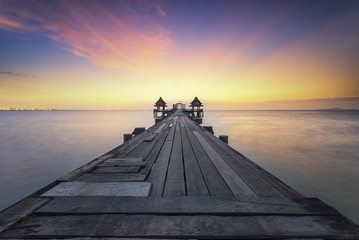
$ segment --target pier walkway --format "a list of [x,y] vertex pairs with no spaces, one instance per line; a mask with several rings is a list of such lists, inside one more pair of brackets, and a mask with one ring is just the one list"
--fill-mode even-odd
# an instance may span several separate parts
[[250,239],[359,239],[359,228],[334,209],[316,198],[306,198],[236,151],[182,113],[177,112],[106,154],[79,168],[0,213],[0,238],[11,239],[106,239],[135,238],[150,239],[154,238],[197,239],[217,238]]

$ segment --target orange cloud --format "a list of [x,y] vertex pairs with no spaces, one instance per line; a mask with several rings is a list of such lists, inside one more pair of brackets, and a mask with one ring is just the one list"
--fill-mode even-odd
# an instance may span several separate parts
[[4,28],[9,28],[7,27],[14,28],[21,28],[23,27],[21,23],[13,21],[13,20],[8,19],[0,17],[0,26]]
[[158,16],[165,18],[166,14],[156,2],[150,2],[133,4],[126,1],[119,1],[114,10],[106,2],[88,1],[84,4],[79,1],[59,1],[55,2],[41,1],[23,1],[21,5],[13,6],[2,5],[2,10],[3,14],[0,18],[0,28],[11,30],[33,31],[38,32],[48,37],[57,43],[61,47],[77,56],[88,58],[92,63],[106,67],[115,68],[128,69],[133,70],[151,75],[151,66],[162,61],[167,49],[171,43],[170,33],[155,21]]

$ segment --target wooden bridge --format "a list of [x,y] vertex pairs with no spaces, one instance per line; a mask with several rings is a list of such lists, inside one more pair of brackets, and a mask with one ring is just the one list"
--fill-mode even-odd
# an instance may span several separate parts
[[225,239],[359,239],[359,227],[343,216],[333,208],[315,198],[306,198],[218,139],[212,134],[181,112],[176,112],[135,137],[109,152],[63,177],[0,213],[0,238],[11,239],[111,239],[132,238],[152,239],[156,238]]

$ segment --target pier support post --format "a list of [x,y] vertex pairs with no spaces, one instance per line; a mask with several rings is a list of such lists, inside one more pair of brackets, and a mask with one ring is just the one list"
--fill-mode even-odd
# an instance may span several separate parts
[[136,136],[144,131],[145,131],[145,127],[138,127],[134,129],[133,134]]
[[221,140],[227,144],[228,144],[228,135],[219,135],[219,139]]
[[205,127],[205,129],[213,134],[214,134],[213,127],[211,126],[203,126],[204,129]]
[[126,133],[128,134],[124,134],[124,142],[126,142],[131,139],[132,139],[132,133]]
[[202,118],[192,118],[192,120],[198,123],[198,124],[202,124]]

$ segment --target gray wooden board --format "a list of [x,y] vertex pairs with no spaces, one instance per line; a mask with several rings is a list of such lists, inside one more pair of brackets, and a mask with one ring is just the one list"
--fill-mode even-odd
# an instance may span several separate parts
[[222,176],[228,185],[235,196],[240,197],[250,197],[248,196],[256,197],[255,193],[251,190],[248,186],[233,170],[214,150],[202,136],[196,131],[193,131],[194,134],[205,151]]
[[[126,146],[126,147],[116,153],[115,157],[121,158],[126,156],[139,145],[148,137],[152,134],[149,131],[149,129],[145,131],[136,136],[130,140],[131,144]],[[131,140],[133,139],[133,141],[131,141]],[[125,144],[128,142],[124,143]]]
[[184,122],[184,118],[180,118],[181,128],[182,147],[185,170],[187,192],[188,196],[208,196],[209,194],[208,190],[201,171],[196,158],[193,151],[192,147],[187,135]]
[[233,195],[227,184],[225,182],[220,174],[209,158],[206,154],[191,130],[191,125],[195,123],[188,118],[185,118],[185,122],[187,134],[193,149],[195,155],[204,177],[207,186],[211,196],[231,196]]
[[153,132],[156,134],[157,134],[161,132],[165,126],[166,124],[162,122],[158,124],[161,125],[156,129],[157,130]]
[[1,212],[0,213],[0,232],[1,232],[15,223],[27,217],[32,214],[35,210],[39,208],[48,202],[51,199],[43,198],[25,198],[25,199],[21,201],[7,209]]
[[[110,153],[118,156],[122,156],[123,158],[123,152],[125,153],[129,151],[125,149],[127,149],[135,146],[146,139],[152,132],[156,131],[160,125],[159,124],[155,124],[144,132],[143,132],[140,134],[122,144],[109,152]],[[147,136],[144,136],[145,135]]]
[[151,145],[151,142],[147,141],[145,141],[141,143],[135,148],[130,152],[129,153],[129,154],[125,156],[127,157],[139,157],[142,152],[149,146]]
[[282,197],[282,195],[269,184],[265,181],[264,181],[252,172],[247,166],[243,164],[239,156],[235,157],[227,151],[218,143],[220,140],[214,137],[212,133],[206,132],[197,132],[203,135],[206,139],[208,143],[225,161],[243,180],[255,193],[259,197]]
[[96,167],[125,167],[142,166],[146,166],[147,164],[147,162],[125,161],[106,161],[101,164],[100,164]]
[[174,133],[175,128],[171,127],[169,132],[164,143],[154,164],[149,174],[147,181],[151,182],[153,185],[152,184],[152,189],[150,195],[153,196],[161,196],[163,192],[169,160],[173,143]]
[[[166,119],[160,124],[163,124],[163,127],[161,128],[159,128],[155,131],[159,130],[161,130],[155,133],[152,133],[156,135],[157,136],[150,141],[150,144],[147,145],[139,155],[139,157],[141,157],[147,160],[147,158],[154,149],[158,142],[162,139],[161,137],[165,131],[163,131],[164,127],[168,125],[168,120],[170,119]],[[152,162],[151,163],[152,165]]]
[[157,139],[150,142],[149,143],[143,150],[139,155],[141,157],[145,159],[147,158],[147,157],[153,149],[155,145],[156,145],[159,140],[160,137],[157,138]]
[[[77,238],[79,237],[73,238],[69,238],[65,237],[67,238],[60,238],[63,240],[159,240],[156,238],[137,238],[125,237],[99,237],[101,238],[95,237],[83,237]],[[165,238],[160,238],[163,240],[179,240],[181,239],[173,238],[169,238],[171,239]],[[21,239],[16,238],[12,240],[24,240],[26,239]],[[58,239],[50,238],[51,240],[56,240]],[[304,240],[309,240],[307,239],[301,239]],[[321,240],[319,239],[313,239],[316,240]],[[191,240],[191,239],[186,238],[189,240]],[[196,240],[197,239],[192,239],[192,240]],[[300,239],[296,239],[294,240],[298,240]],[[50,239],[49,238],[45,238],[48,239]],[[32,237],[31,239],[33,239]],[[292,240],[291,238],[290,240]],[[311,240],[313,240],[312,238]]]
[[261,199],[241,201],[234,197],[145,197],[96,197],[57,197],[37,211],[37,214],[48,215],[90,214],[101,214],[105,213],[122,214],[148,214],[183,215],[187,214],[224,215],[319,215],[340,215],[335,209],[314,198],[306,199]]
[[[137,136],[133,138],[132,138],[124,143],[108,152],[110,154],[118,155],[121,151],[123,151],[131,145],[135,144],[135,145],[142,140],[144,140],[139,137],[141,136]],[[154,125],[148,129],[147,132],[154,131],[156,130],[158,126],[156,125]]]
[[[145,167],[140,170],[141,173],[146,175],[147,177],[149,173],[153,165],[153,164],[157,158],[165,141],[170,129],[168,128],[163,128],[165,129],[161,132],[160,132],[158,137],[155,141],[151,142],[154,144],[153,147],[145,159],[145,161],[147,164]],[[168,125],[167,123],[166,126]]]
[[116,166],[112,167],[98,167],[90,172],[93,173],[127,173],[137,173],[141,167],[142,166],[123,166],[125,167],[119,166]]
[[41,195],[43,197],[69,196],[142,196],[148,196],[151,187],[151,183],[147,182],[62,182],[58,184],[58,185],[46,192]]
[[168,168],[167,174],[164,191],[163,196],[186,196],[185,185],[184,170],[182,152],[181,134],[180,125],[180,117],[178,117],[175,126],[172,127],[175,128],[175,135],[170,158]]
[[111,162],[124,162],[128,163],[132,162],[134,163],[143,161],[143,158],[140,157],[136,158],[129,158],[125,157],[127,158],[111,158],[107,159],[104,163]]
[[158,134],[156,133],[151,133],[151,135],[147,137],[147,138],[142,141],[146,142],[151,142],[156,138]]
[[146,179],[146,175],[145,175],[138,173],[112,173],[110,174],[84,174],[78,178],[77,177],[76,181],[91,182],[119,182],[123,181],[124,182],[139,181],[143,181]]
[[83,174],[91,170],[97,166],[97,165],[102,163],[103,162],[107,159],[115,155],[113,154],[105,154],[88,163],[80,167],[66,175],[58,179],[57,181],[70,181]]
[[39,238],[51,236],[53,238],[76,237],[186,237],[200,237],[237,238],[279,238],[283,237],[298,238],[319,238],[324,236],[324,238],[345,237],[359,238],[359,233],[358,226],[354,225],[346,219],[340,216],[226,216],[202,215],[187,216],[179,215],[170,216],[155,215],[100,214],[102,215],[75,215],[53,216],[41,216],[33,215],[1,233],[0,237],[10,237],[14,236],[27,238],[32,237],[39,237]]

